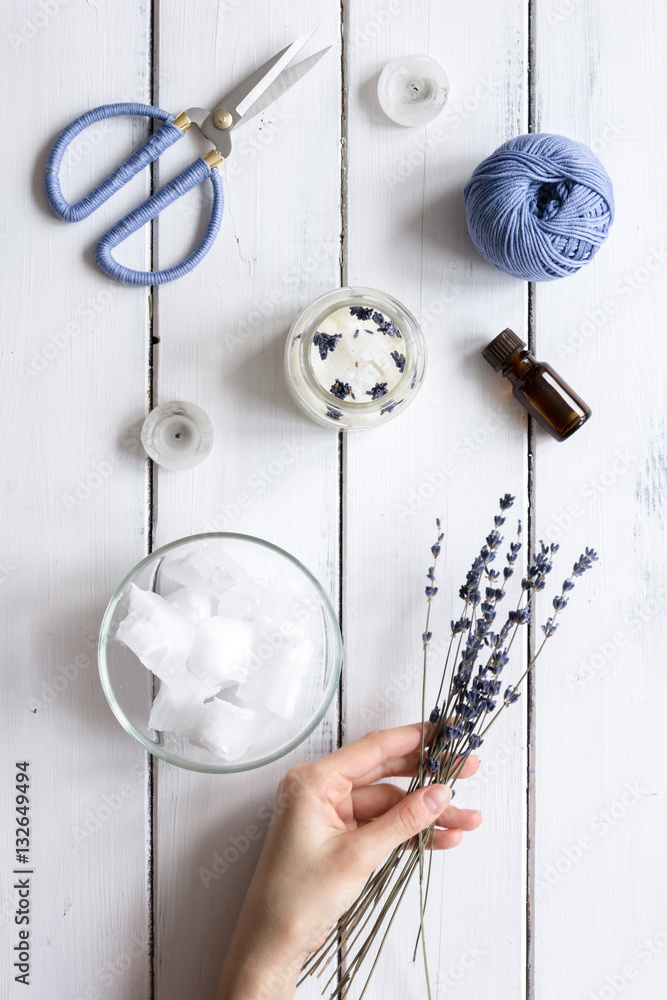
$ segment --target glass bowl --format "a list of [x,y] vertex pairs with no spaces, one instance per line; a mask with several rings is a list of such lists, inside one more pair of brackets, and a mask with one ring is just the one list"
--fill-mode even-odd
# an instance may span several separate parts
[[423,334],[414,316],[395,298],[378,290],[362,287],[342,287],[322,295],[297,317],[288,335],[285,353],[285,367],[288,386],[296,402],[309,417],[321,425],[338,430],[370,428],[395,417],[413,401],[423,381],[426,363],[426,349]]
[[[302,743],[323,719],[336,690],[341,669],[342,645],[340,630],[331,602],[319,582],[300,562],[281,548],[253,536],[231,533],[206,533],[183,538],[156,550],[137,564],[117,588],[106,610],[100,631],[98,654],[100,675],[105,695],[118,721],[145,749],[172,764],[200,772],[230,773],[254,769],[276,760]],[[172,659],[185,630],[198,629],[197,618],[207,594],[215,601],[214,612],[247,622],[253,650],[246,676],[254,684],[255,697],[266,699],[272,683],[274,700],[241,729],[242,723],[234,718],[234,731],[251,740],[249,748],[235,759],[227,760],[183,735],[149,728],[151,709],[164,684],[116,634],[131,609],[136,621],[136,602],[157,604],[159,614],[168,613],[162,639],[173,625],[176,630],[165,644]],[[243,709],[244,719],[255,706],[243,685],[229,686],[215,695],[207,694],[208,705],[224,698]],[[279,657],[287,645],[307,644],[307,653],[297,680],[290,673],[292,660]],[[139,629],[152,617],[139,612]],[[291,698],[291,717],[283,699]],[[277,674],[279,662],[287,673]],[[190,596],[199,595],[194,605]],[[187,662],[191,664],[193,645]],[[200,586],[205,576],[208,584]]]

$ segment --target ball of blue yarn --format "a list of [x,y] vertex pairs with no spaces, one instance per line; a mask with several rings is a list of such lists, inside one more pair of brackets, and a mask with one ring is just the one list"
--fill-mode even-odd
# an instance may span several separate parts
[[464,189],[464,199],[469,232],[480,254],[505,273],[529,281],[550,280],[575,273],[593,257],[606,238],[614,216],[613,186],[606,170],[590,149],[582,143],[556,134],[537,133],[518,136],[503,144],[476,168]]

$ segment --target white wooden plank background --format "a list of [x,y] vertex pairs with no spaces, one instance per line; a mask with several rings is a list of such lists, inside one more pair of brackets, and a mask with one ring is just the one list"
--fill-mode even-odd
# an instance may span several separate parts
[[[158,1000],[211,997],[259,844],[206,889],[198,871],[251,824],[261,825],[283,769],[373,729],[418,716],[417,654],[422,624],[422,587],[435,516],[446,523],[438,623],[449,621],[450,600],[489,524],[497,497],[508,489],[535,536],[561,542],[563,570],[587,543],[600,549],[601,563],[575,594],[530,693],[487,743],[479,776],[458,800],[484,809],[483,827],[439,864],[429,935],[437,997],[631,998],[659,995],[664,976],[667,917],[660,874],[661,832],[665,826],[659,709],[664,699],[660,657],[667,597],[662,523],[665,482],[662,317],[667,296],[664,173],[667,115],[661,98],[667,14],[658,0],[636,8],[590,0],[478,0],[477,4],[392,0],[201,4],[22,1],[1,11],[7,148],[3,161],[1,388],[4,412],[0,589],[3,655],[0,816],[0,996]],[[341,607],[346,650],[342,698],[308,741],[283,762],[241,777],[197,775],[147,760],[110,715],[97,678],[94,640],[104,606],[119,579],[149,548],[194,531],[230,529],[254,533],[286,547],[312,568]],[[44,157],[59,128],[90,106],[121,100],[151,101],[172,111],[209,102],[295,36],[317,26],[308,52],[332,43],[332,51],[302,84],[242,131],[225,173],[225,219],[217,245],[196,272],[154,293],[150,320],[149,291],[113,285],[94,268],[90,250],[96,238],[150,189],[147,172],[85,223],[68,227],[51,216],[40,186]],[[567,134],[593,146],[614,179],[618,214],[609,243],[579,276],[535,288],[529,313],[527,288],[481,261],[466,233],[460,189],[476,164],[506,138],[529,129]],[[429,343],[427,382],[412,409],[384,429],[340,440],[302,417],[286,394],[281,367],[284,336],[295,314],[316,296],[341,282],[375,286],[395,293],[420,318]],[[595,409],[590,424],[563,446],[529,430],[522,412],[478,354],[485,342],[506,325],[530,336],[538,354],[558,367]],[[136,445],[136,430],[151,403],[189,398],[206,408],[216,426],[216,449],[204,465],[186,474],[150,473]],[[390,57],[422,50],[442,61],[452,82],[447,111],[427,129],[399,129],[383,119],[374,97],[377,74]],[[29,989],[13,983],[13,772],[18,759],[29,759],[32,779],[32,975]],[[64,172],[66,194],[79,197],[148,133],[146,123],[117,120],[80,139]],[[415,922],[414,899],[402,915],[367,996],[423,998],[421,969],[410,964]],[[152,237],[155,260],[165,267],[193,245],[210,201],[203,188],[166,213]],[[159,163],[159,183],[174,175],[203,148],[191,132]],[[123,249],[125,261],[146,267],[151,249],[147,232]]]
[[[335,600],[337,591],[339,499],[337,434],[328,434],[300,416],[287,393],[281,369],[285,334],[293,318],[307,302],[339,282],[340,182],[340,55],[337,11],[332,4],[319,18],[310,52],[333,42],[334,48],[302,84],[283,97],[278,105],[240,131],[226,184],[226,217],[220,244],[203,265],[181,282],[159,289],[156,399],[193,398],[210,414],[219,435],[211,458],[190,476],[158,475],[156,544],[200,530],[235,530],[264,537],[292,552],[314,571]],[[157,769],[156,992],[158,997],[214,996],[221,963],[261,844],[255,841],[219,880],[205,884],[197,872],[212,868],[213,854],[242,841],[247,825],[267,826],[266,812],[285,764],[279,763],[259,771],[223,778],[193,774],[161,764]],[[164,107],[218,100],[233,80],[240,79],[314,24],[307,4],[267,4],[261,33],[257,29],[257,12],[249,4],[230,11],[213,10],[201,33],[189,30],[189,13],[175,0],[160,5],[169,30],[160,37],[158,103]],[[176,210],[161,221],[159,255],[177,253],[197,230],[197,212],[187,225]],[[337,734],[337,708],[333,706],[322,726],[293,755],[295,762],[333,750]],[[193,931],[190,945],[183,949],[183,926]],[[183,150],[175,172],[192,154]],[[235,153],[244,169],[233,170]]]
[[[97,676],[95,639],[103,609],[123,570],[145,554],[145,462],[122,442],[125,431],[146,413],[147,297],[102,278],[90,261],[89,247],[117,212],[126,211],[148,192],[148,177],[139,178],[107,208],[79,226],[64,226],[51,213],[42,190],[43,160],[57,130],[84,110],[117,98],[149,99],[147,13],[136,6],[70,4],[47,14],[38,5],[25,3],[3,8],[3,92],[12,109],[3,166],[2,317],[2,396],[8,439],[3,450],[2,626],[3,638],[2,727],[2,996],[120,996],[131,980],[138,996],[149,995],[148,900],[146,889],[146,760],[139,746],[124,738],[108,709]],[[14,924],[14,761],[30,760],[32,812],[32,976],[29,988],[14,982],[13,957],[19,928]],[[110,131],[93,130],[97,148],[75,147],[81,162],[63,181],[71,197],[80,196],[146,133],[145,123],[118,122]],[[128,248],[141,263],[142,246]],[[132,44],[106,44],[130,36]]]
[[[537,289],[534,340],[540,355],[557,359],[563,373],[583,390],[596,416],[566,451],[539,441],[535,519],[567,553],[593,543],[602,553],[602,564],[564,614],[557,657],[536,675],[535,778],[535,995],[547,998],[562,996],[643,998],[664,993],[667,913],[660,853],[665,822],[664,759],[658,712],[666,694],[661,652],[665,637],[665,432],[662,381],[665,353],[660,324],[667,302],[664,224],[667,202],[663,182],[667,132],[667,112],[655,89],[655,74],[664,71],[665,6],[648,3],[631,18],[609,17],[607,5],[589,4],[569,7],[565,16],[550,24],[548,6],[536,10],[536,126],[539,131],[566,132],[594,147],[614,180],[617,214],[612,237],[591,268],[570,281]],[[560,65],[567,62],[571,87],[564,88]]]

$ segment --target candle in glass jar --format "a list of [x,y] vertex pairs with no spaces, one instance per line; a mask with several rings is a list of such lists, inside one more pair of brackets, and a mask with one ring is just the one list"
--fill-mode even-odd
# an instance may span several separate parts
[[310,361],[314,377],[323,389],[333,397],[332,402],[343,399],[362,403],[381,398],[394,389],[405,370],[406,358],[402,342],[403,337],[396,323],[371,306],[353,305],[334,310],[320,322],[311,342]]
[[328,293],[317,300],[295,321],[289,336],[286,351],[286,369],[289,386],[299,405],[316,421],[340,428],[365,427],[389,419],[409,403],[421,384],[425,366],[425,348],[421,332],[413,316],[395,299],[379,291],[361,288],[343,288]]
[[202,462],[210,452],[213,444],[213,429],[209,418],[201,408],[192,403],[181,401],[173,401],[159,406],[152,410],[143,425],[141,435],[142,444],[149,457],[163,468],[173,470],[192,468]]

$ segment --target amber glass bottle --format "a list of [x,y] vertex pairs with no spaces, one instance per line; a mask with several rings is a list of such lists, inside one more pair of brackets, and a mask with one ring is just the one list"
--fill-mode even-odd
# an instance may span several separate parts
[[563,441],[584,424],[591,414],[591,410],[550,365],[537,361],[527,348],[526,344],[510,329],[505,329],[482,352],[483,358],[511,382],[513,394],[542,426],[557,440]]

